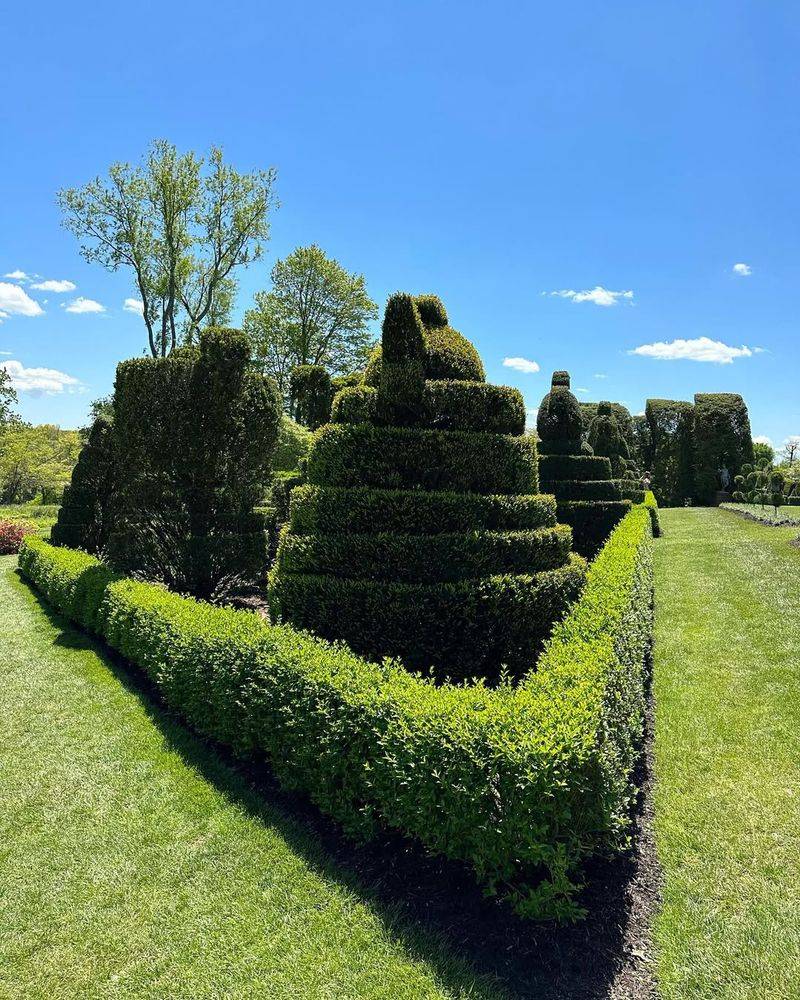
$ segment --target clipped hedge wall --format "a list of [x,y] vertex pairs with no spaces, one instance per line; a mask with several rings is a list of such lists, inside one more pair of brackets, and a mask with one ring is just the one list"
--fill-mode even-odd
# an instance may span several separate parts
[[631,797],[630,778],[643,728],[643,669],[652,638],[652,581],[650,516],[644,507],[637,507],[621,522],[591,566],[582,596],[555,630],[536,668],[518,686],[436,685],[388,660],[379,665],[286,626],[269,626],[255,614],[216,607],[116,576],[92,557],[29,538],[22,547],[20,571],[61,612],[101,637],[149,676],[166,702],[197,730],[245,754],[264,755],[285,787],[303,790],[350,833],[367,834],[384,825],[422,842],[430,851],[467,862],[488,891],[508,897],[522,915],[571,918],[580,912],[577,896],[582,860],[621,845]]
[[689,402],[658,399],[648,399],[646,405],[646,416],[650,432],[653,481],[653,490],[660,504],[667,506],[679,506],[694,496],[694,406]]
[[380,523],[383,530],[405,534],[417,533],[431,535],[441,532],[471,531],[479,529],[535,529],[556,524],[556,501],[551,495],[483,495],[472,493],[438,492],[359,488],[350,489],[304,485],[292,490],[290,505],[291,530],[299,534],[324,533],[374,533],[376,523]]
[[499,493],[533,494],[538,492],[538,482],[535,443],[532,438],[473,432],[341,424],[322,428],[308,457],[307,480],[313,484],[348,487],[373,486],[387,488],[464,491],[486,494]]
[[697,393],[694,398],[695,487],[697,500],[701,503],[708,504],[712,503],[717,492],[722,489],[719,472],[720,468],[726,468],[730,476],[731,490],[736,476],[740,474],[743,466],[754,462],[753,445],[748,411],[742,396],[732,393]]

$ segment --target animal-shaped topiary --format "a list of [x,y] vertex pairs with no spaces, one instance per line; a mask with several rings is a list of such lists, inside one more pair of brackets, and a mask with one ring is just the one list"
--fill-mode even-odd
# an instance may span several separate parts
[[540,463],[541,489],[554,494],[558,502],[558,520],[572,526],[576,551],[589,558],[594,556],[617,523],[631,507],[631,499],[624,499],[620,483],[613,479],[611,459],[605,454],[594,454],[591,444],[581,441],[582,426],[580,405],[570,390],[570,378],[566,371],[554,372],[551,390],[542,400],[537,417],[537,428],[540,438]]
[[530,668],[553,624],[581,589],[586,564],[571,552],[571,530],[557,523],[554,498],[539,495],[535,439],[524,435],[525,406],[518,390],[485,384],[482,364],[472,344],[448,326],[444,308],[437,298],[399,293],[389,298],[384,316],[380,354],[372,358],[368,385],[346,387],[335,397],[330,424],[318,431],[307,461],[307,483],[292,491],[289,523],[281,540],[269,590],[271,614],[327,637],[344,639],[358,651],[374,657],[397,655],[411,668],[434,668],[441,677],[496,676],[504,663],[515,670]]

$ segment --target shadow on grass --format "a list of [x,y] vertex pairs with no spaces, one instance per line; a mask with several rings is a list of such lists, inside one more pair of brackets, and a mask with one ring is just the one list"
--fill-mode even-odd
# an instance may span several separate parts
[[479,1000],[523,1000],[644,1000],[656,996],[652,982],[649,929],[659,887],[652,840],[652,710],[649,717],[647,743],[635,779],[641,791],[633,817],[637,848],[611,861],[593,861],[586,867],[587,890],[582,901],[589,913],[584,923],[565,927],[530,923],[515,916],[508,906],[483,897],[466,865],[428,856],[417,843],[390,832],[366,844],[355,844],[302,795],[282,791],[264,762],[236,760],[225,748],[197,736],[165,706],[146,674],[122,659],[101,642],[87,636],[54,611],[34,589],[28,588],[51,623],[60,631],[55,643],[64,648],[94,650],[122,685],[137,698],[170,747],[230,801],[279,832],[291,849],[325,879],[339,884],[360,897],[411,957],[426,963],[455,995],[461,995],[466,983]]

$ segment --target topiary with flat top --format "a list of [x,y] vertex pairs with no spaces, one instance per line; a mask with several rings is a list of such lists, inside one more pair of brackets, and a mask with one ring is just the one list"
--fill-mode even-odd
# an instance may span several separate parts
[[397,656],[411,669],[434,669],[438,677],[498,676],[504,664],[514,671],[529,669],[550,631],[582,587],[586,564],[571,552],[571,530],[557,523],[554,500],[539,495],[535,439],[524,436],[525,406],[518,390],[487,385],[475,347],[449,325],[444,307],[436,297],[398,293],[389,298],[384,316],[381,349],[374,356],[364,384],[345,387],[335,396],[330,424],[318,432],[308,457],[306,484],[292,491],[289,518],[270,579],[269,597],[272,616],[329,638],[343,639],[357,651],[374,658]]
[[551,391],[542,399],[537,417],[537,429],[539,437],[541,489],[556,496],[559,521],[572,526],[575,550],[587,558],[593,558],[617,523],[631,509],[631,499],[624,498],[621,483],[613,478],[612,457],[607,453],[620,450],[624,444],[608,404],[601,404],[598,412],[596,432],[589,442],[582,442],[582,415],[578,401],[571,391],[569,373],[558,371],[553,374]]

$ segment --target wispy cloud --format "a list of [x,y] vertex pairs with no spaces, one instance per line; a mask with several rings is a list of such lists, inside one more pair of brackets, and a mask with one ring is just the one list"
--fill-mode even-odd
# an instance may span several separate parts
[[752,275],[752,269],[750,265],[741,262],[733,264],[732,270],[736,275],[744,277]]
[[593,377],[596,379],[605,379],[608,377],[607,374],[601,373],[595,373]]
[[5,274],[4,277],[15,281],[24,282],[28,280],[30,276],[23,271],[19,269],[10,272]]
[[79,314],[88,313],[101,313],[105,312],[105,307],[97,301],[80,296],[65,306],[66,312]]
[[144,310],[143,302],[141,300],[133,298],[125,298],[123,307],[124,311],[135,313],[142,315]]
[[76,391],[81,382],[76,378],[58,370],[41,367],[26,368],[21,362],[14,360],[0,362],[0,368],[4,369],[9,374],[13,388],[19,392],[35,396],[60,394],[65,391]]
[[58,293],[64,293],[74,291],[77,286],[72,282],[68,280],[59,280],[49,279],[33,283],[29,286],[33,289],[49,292]]
[[38,303],[27,294],[25,290],[18,285],[0,281],[0,320],[7,318],[11,315],[18,315],[31,317],[42,315],[44,311]]
[[599,306],[609,307],[617,304],[620,299],[632,300],[635,293],[631,290],[612,291],[599,285],[590,290],[579,291],[567,289],[545,292],[541,294],[569,299],[576,303],[589,302]]
[[589,392],[588,388],[578,387],[576,387],[575,392],[583,394],[588,394]]
[[670,342],[658,342],[642,345],[631,350],[627,353],[663,360],[688,360],[724,364],[731,364],[736,358],[750,357],[754,353],[752,349],[744,345],[737,347],[705,337],[691,339],[677,339]]
[[532,360],[521,357],[506,357],[503,361],[503,366],[513,369],[517,371],[530,374],[539,372],[540,368],[539,364]]

